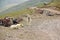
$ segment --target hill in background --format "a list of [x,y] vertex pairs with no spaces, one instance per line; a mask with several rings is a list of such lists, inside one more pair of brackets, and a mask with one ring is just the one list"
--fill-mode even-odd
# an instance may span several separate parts
[[46,5],[49,6],[54,6],[60,8],[60,0],[51,0],[53,1],[49,0],[51,1],[47,0],[49,1],[45,0],[47,1],[43,0],[32,0],[28,1],[18,5],[8,9],[2,12],[1,11],[1,16],[0,17],[11,16],[19,16],[17,15],[28,13],[32,13],[28,10],[30,9],[26,9],[33,6],[43,7],[46,6],[44,3],[48,4]]

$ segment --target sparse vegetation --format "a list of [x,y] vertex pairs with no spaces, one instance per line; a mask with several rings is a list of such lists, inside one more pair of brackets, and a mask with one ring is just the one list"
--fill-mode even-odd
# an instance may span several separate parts
[[21,15],[22,14],[27,14],[27,13],[31,14],[31,10],[30,12],[29,9],[25,9],[23,10],[19,11],[21,10],[17,11],[16,11],[4,14],[0,16],[0,18],[2,18],[6,16],[16,17]]
[[60,0],[52,0],[50,4],[47,6],[54,6],[60,8]]
[[[6,16],[16,17],[17,16],[22,14],[26,14],[27,13],[32,14],[31,11],[33,10],[25,9],[23,10],[19,11],[21,10],[11,12],[9,13],[4,14],[0,16],[0,18],[2,18]],[[54,6],[60,8],[60,0],[52,0],[51,2],[46,5],[50,6]],[[36,5],[38,7],[42,7],[47,6],[43,4],[45,3],[38,3],[40,4]]]

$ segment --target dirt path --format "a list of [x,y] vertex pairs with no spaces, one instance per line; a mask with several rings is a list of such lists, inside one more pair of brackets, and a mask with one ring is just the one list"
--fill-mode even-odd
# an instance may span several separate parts
[[29,26],[25,26],[18,29],[12,29],[4,27],[1,26],[0,29],[0,40],[60,40],[60,16],[53,16],[55,17],[51,16],[53,17],[40,16],[39,18],[33,18],[32,24]]

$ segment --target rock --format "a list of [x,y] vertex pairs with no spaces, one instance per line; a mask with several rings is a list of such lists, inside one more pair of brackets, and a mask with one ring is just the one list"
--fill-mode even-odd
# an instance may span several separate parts
[[43,14],[49,16],[54,16],[55,14],[54,13],[47,10],[45,10],[44,9]]

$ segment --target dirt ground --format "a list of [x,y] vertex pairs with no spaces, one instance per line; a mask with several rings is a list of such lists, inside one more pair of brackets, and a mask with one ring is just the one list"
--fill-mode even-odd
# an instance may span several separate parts
[[[41,15],[37,16],[39,15],[35,15],[33,16],[32,17],[32,21],[31,25],[27,26],[29,25],[25,25],[24,27],[20,27],[19,29],[13,29],[6,27],[0,26],[0,40],[60,40],[60,16],[55,16],[57,15],[53,16],[47,16]],[[35,18],[35,16],[36,16],[36,17]]]

